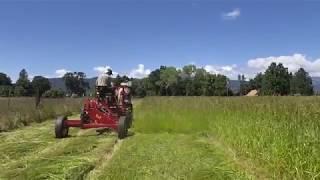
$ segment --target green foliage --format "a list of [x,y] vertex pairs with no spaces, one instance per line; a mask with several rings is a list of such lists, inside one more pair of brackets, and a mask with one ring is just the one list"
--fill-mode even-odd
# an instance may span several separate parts
[[280,62],[278,65],[275,63],[271,63],[271,64],[268,68],[264,74],[262,81],[262,88],[261,90],[264,95],[288,95],[290,92],[290,78],[291,78],[287,68],[285,68]]
[[233,95],[229,88],[228,90],[227,84],[228,80],[226,76],[222,75],[217,75],[209,74],[206,70],[202,68],[198,68],[194,65],[188,65],[179,70],[174,67],[168,67],[162,66],[158,69],[152,71],[148,77],[143,79],[134,79],[133,83],[134,85],[132,88],[134,92],[140,92],[135,94],[151,95],[172,96],[216,96]]
[[15,96],[31,96],[33,92],[32,85],[29,79],[28,78],[28,74],[26,70],[24,69],[22,69],[19,74],[19,78],[16,83],[14,92]]
[[300,68],[294,75],[292,78],[291,83],[291,94],[309,95],[312,95],[313,93],[312,79],[311,78],[307,72],[302,68]]
[[5,74],[4,73],[0,73],[0,86],[10,86],[11,85],[11,81],[10,77],[9,77]]
[[144,79],[133,79],[132,82],[132,92],[133,96],[141,97],[145,97],[147,92],[146,91],[146,80]]
[[63,78],[65,82],[65,84],[70,94],[78,94],[76,95],[81,96],[85,95],[86,89],[89,89],[89,85],[88,82],[85,81],[85,77],[86,77],[85,73],[81,72],[69,72],[65,74]]
[[18,97],[25,96],[26,96],[27,93],[28,95],[28,90],[21,86],[15,86],[14,89],[14,96]]
[[254,89],[258,89],[258,90],[262,88],[263,76],[263,74],[262,73],[258,73],[255,77],[251,83],[251,88]]
[[117,78],[113,78],[113,83],[115,86],[119,86],[120,84],[120,83],[129,81],[131,79],[129,77],[125,76],[120,76],[119,74],[115,77]]
[[49,98],[61,98],[65,96],[65,92],[63,90],[59,89],[51,89],[47,91],[43,94],[44,97]]
[[175,88],[178,82],[178,73],[175,67],[167,67],[164,69],[160,70],[160,76],[161,86],[165,88],[166,95],[175,95],[176,93]]
[[0,97],[6,97],[13,96],[14,90],[13,92],[13,87],[8,85],[0,85]]
[[147,88],[148,94],[155,95],[160,95],[160,90],[161,86],[160,88],[161,83],[160,78],[160,69],[157,69],[153,71],[149,74],[147,84]]
[[[148,95],[177,96],[224,96],[233,94],[228,85],[228,79],[226,76],[217,74],[211,74],[207,72],[202,68],[198,68],[194,65],[186,65],[180,70],[178,70],[174,67],[167,67],[163,66],[151,72],[149,76],[143,80],[135,79],[135,85],[133,88],[135,92],[139,92],[139,94]],[[240,90],[239,95],[246,95],[251,90],[255,89],[259,91],[261,95],[284,95],[295,94],[312,95],[313,93],[312,81],[307,72],[300,70],[297,74],[293,75],[281,64],[272,63],[264,73],[258,73],[254,78],[247,81],[245,75],[239,75],[238,79],[240,83]]]
[[256,75],[254,79],[251,79],[245,87],[247,91],[254,89],[260,90],[260,95],[285,95],[292,94],[309,95],[313,95],[313,91],[312,80],[308,73],[302,68],[292,75],[280,62],[278,65],[276,63],[272,63],[268,68],[264,74],[260,73]]
[[[212,96],[224,96],[228,94],[226,93],[229,93],[227,88],[227,84],[228,80],[226,76],[222,75],[216,75],[208,74],[207,92],[207,94],[205,95]],[[232,95],[231,93],[228,95]]]
[[51,88],[51,87],[50,83],[48,79],[41,76],[36,76],[33,78],[32,85],[32,86],[34,90],[37,95],[42,96],[42,94]]

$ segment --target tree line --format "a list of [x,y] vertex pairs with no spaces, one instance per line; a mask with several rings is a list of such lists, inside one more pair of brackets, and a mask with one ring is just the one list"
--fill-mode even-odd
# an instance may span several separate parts
[[228,86],[228,79],[226,76],[219,74],[209,74],[206,70],[202,68],[198,68],[194,65],[185,65],[182,69],[178,69],[174,67],[161,66],[161,67],[151,72],[146,78],[140,79],[133,79],[133,93],[138,96],[144,96],[148,95],[157,96],[216,96],[221,96],[232,95],[233,93]]
[[162,66],[158,69],[151,72],[148,77],[141,79],[133,79],[133,90],[135,95],[142,96],[150,95],[163,96],[220,96],[245,95],[252,90],[257,90],[260,95],[314,95],[312,80],[308,73],[301,67],[296,73],[289,73],[288,68],[284,67],[282,63],[271,63],[270,65],[264,73],[259,73],[253,78],[247,81],[245,75],[239,75],[238,80],[240,83],[240,88],[239,92],[235,92],[231,91],[230,82],[226,76],[218,74],[211,74],[202,68],[198,68],[194,65],[187,65],[180,69],[173,67]]
[[303,68],[299,68],[297,72],[294,73],[288,72],[288,68],[284,67],[280,62],[279,64],[272,62],[264,73],[259,73],[253,78],[246,82],[244,76],[238,77],[240,81],[240,94],[245,94],[254,89],[258,90],[260,95],[282,95],[280,96],[289,95],[313,95],[314,91],[313,87],[312,80],[308,72],[306,72]]
[[[225,75],[208,73],[204,68],[200,68],[193,65],[187,65],[180,69],[170,66],[161,66],[157,69],[153,70],[147,77],[140,79],[132,78],[118,75],[112,79],[115,85],[119,85],[123,81],[132,81],[132,95],[141,97],[146,96],[222,96],[245,95],[253,89],[258,90],[259,95],[313,95],[313,89],[312,80],[308,73],[302,67],[295,73],[288,72],[290,71],[280,63],[271,63],[265,72],[258,73],[254,78],[247,80],[244,75],[239,75],[238,80],[240,83],[240,88],[239,92],[232,92],[229,79]],[[66,92],[61,90],[52,89],[48,79],[41,76],[35,76],[30,82],[27,71],[24,69],[19,73],[19,77],[14,85],[9,76],[0,72],[0,96],[4,97],[13,96],[34,96],[40,98],[41,96],[48,97],[64,97],[66,94],[79,96],[94,95],[94,87],[90,87],[86,78],[86,74],[82,72],[68,72],[62,78],[66,87]]]
[[41,96],[50,97],[63,97],[65,93],[61,90],[55,90],[51,89],[51,85],[48,79],[42,76],[37,76],[33,77],[32,81],[29,80],[28,72],[24,69],[22,69],[19,74],[19,77],[16,83],[12,83],[12,82],[11,78],[4,73],[0,73],[0,96],[3,97],[19,97],[23,96],[28,97],[34,96],[40,98]]

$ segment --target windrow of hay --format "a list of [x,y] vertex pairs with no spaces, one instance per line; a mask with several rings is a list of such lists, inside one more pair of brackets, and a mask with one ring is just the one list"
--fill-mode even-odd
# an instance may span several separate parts
[[2,143],[0,147],[0,179],[83,179],[93,169],[100,160],[101,156],[107,152],[112,151],[117,137],[115,134],[105,134],[97,136],[97,134],[94,129],[86,130],[70,129],[70,137],[63,139],[55,139],[53,131],[54,127],[53,121],[47,121],[40,124],[33,124],[25,128],[18,129],[14,131],[6,132],[1,133],[0,140]]

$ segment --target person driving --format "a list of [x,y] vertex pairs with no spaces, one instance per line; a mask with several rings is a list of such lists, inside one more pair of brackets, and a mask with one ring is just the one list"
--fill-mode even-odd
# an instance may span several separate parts
[[112,70],[110,69],[108,69],[107,72],[103,73],[99,75],[96,81],[96,88],[97,96],[103,99],[110,93],[112,93],[113,84],[111,80],[112,72]]

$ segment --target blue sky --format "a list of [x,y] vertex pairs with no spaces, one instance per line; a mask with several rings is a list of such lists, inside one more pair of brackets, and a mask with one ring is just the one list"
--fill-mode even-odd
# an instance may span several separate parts
[[56,77],[64,71],[83,71],[90,77],[95,76],[107,66],[120,73],[138,77],[142,77],[161,65],[170,65],[181,67],[186,64],[193,63],[204,68],[211,73],[221,73],[233,78],[240,72],[250,76],[259,71],[264,70],[271,61],[283,62],[291,71],[295,71],[298,67],[304,67],[314,76],[320,76],[320,1],[316,1],[262,0],[231,1],[215,0],[149,0],[131,1],[127,0],[111,1],[94,0],[89,1],[71,0],[22,0],[18,1],[0,0],[0,72],[6,72],[14,81],[22,68],[26,68],[30,75],[43,75],[49,77]]

